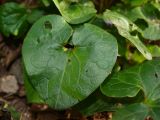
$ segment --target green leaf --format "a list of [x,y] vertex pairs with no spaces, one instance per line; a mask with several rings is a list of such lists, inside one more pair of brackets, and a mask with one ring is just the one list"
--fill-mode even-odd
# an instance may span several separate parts
[[133,97],[141,90],[143,91],[145,98],[143,102],[148,108],[148,116],[150,116],[155,120],[159,120],[160,98],[160,59],[156,59],[154,60],[145,62],[145,63],[139,65],[125,70],[115,74],[108,80],[107,80],[101,85],[101,89],[102,93],[110,97]]
[[[132,61],[133,61],[139,64],[140,63],[144,62],[145,60],[144,56],[140,53],[138,52],[140,51],[134,50],[136,51],[131,51],[127,50],[126,52],[126,56],[127,60]],[[152,55],[153,58],[160,57],[160,47],[156,45],[148,45],[146,46]]]
[[102,93],[108,96],[113,97],[133,97],[137,95],[141,88],[141,83],[139,79],[140,79],[139,74],[138,76],[137,72],[139,69],[140,68],[136,66],[136,67],[131,68],[124,71],[118,73],[112,76],[109,80],[110,81],[106,80],[101,86],[101,89]]
[[[145,39],[154,40],[159,40],[160,38],[160,11],[152,4],[148,4],[150,3],[146,4],[140,7],[133,8],[132,10],[128,10],[127,14],[127,18],[128,16],[130,20],[131,19],[134,23],[135,22],[140,19],[144,20],[147,24],[146,28],[143,30],[142,31],[142,35]],[[139,23],[142,24],[144,23]]]
[[42,2],[46,7],[50,5],[50,1],[48,0],[41,0]]
[[150,108],[150,107],[143,103],[137,103],[129,105],[128,105],[116,110],[115,114],[113,114],[113,120],[144,120],[148,117],[152,117],[150,118],[154,120],[159,120],[160,116],[160,110],[159,112],[160,107],[158,106],[159,107],[154,107]]
[[10,36],[8,35],[12,34],[16,36],[21,32],[20,30],[26,23],[27,13],[27,9],[22,5],[17,3],[11,2],[7,3],[6,3],[0,6],[0,31],[6,36]]
[[78,0],[53,0],[53,1],[59,10],[62,15],[65,19],[66,21],[72,24],[77,24],[82,23],[90,19],[94,16],[95,16],[96,11],[92,2],[93,1],[87,0],[83,1],[85,0],[79,2]]
[[[127,52],[126,50],[126,57],[129,62],[130,60],[136,62],[137,63],[141,63],[145,61],[146,60],[143,55],[138,52],[140,51],[134,50],[136,51],[132,52],[128,50]],[[150,50],[151,54],[152,54],[152,53]],[[154,57],[153,54],[152,57]]]
[[142,32],[144,33],[142,33],[144,38],[151,40],[159,40],[160,38],[160,26],[159,28],[160,24],[160,23],[151,24],[153,23],[149,24],[149,26]]
[[29,78],[26,71],[24,67],[23,68],[23,75],[24,81],[25,89],[27,92],[26,91],[27,101],[30,103],[43,103],[45,102],[41,99],[43,98],[40,98],[40,96],[35,89],[34,89],[29,80]]
[[160,47],[157,45],[152,45],[148,46],[149,51],[150,51],[153,57],[160,57]]
[[35,23],[27,35],[24,41],[23,50],[22,49],[24,64],[30,81],[34,87],[47,104],[54,108],[58,109],[62,109],[70,107],[82,100],[91,94],[104,80],[110,73],[115,63],[118,52],[117,43],[115,38],[110,34],[101,29],[100,28],[90,24],[86,24],[80,27],[75,29],[74,34],[72,29],[65,21],[62,17],[55,15],[50,15],[42,18]]
[[95,92],[85,99],[78,104],[74,106],[74,109],[76,109],[82,113],[82,114],[86,116],[90,116],[97,112],[112,111],[116,111],[114,110],[118,107],[113,103],[112,103],[110,99],[103,95],[102,94],[99,90],[98,88],[98,91]]
[[94,114],[94,113],[108,111],[112,111],[116,108],[114,108],[115,106],[113,104],[106,101],[102,99],[98,98],[91,98],[95,101],[91,103],[91,99],[87,101],[84,102],[88,102],[88,105],[86,106],[82,109],[80,109],[80,106],[78,110],[84,115],[86,116],[90,116]]
[[150,0],[122,0],[124,3],[129,4],[132,6],[139,6],[144,4]]
[[15,107],[10,106],[7,108],[11,114],[12,119],[15,120],[20,120],[21,114],[21,113],[14,108]]
[[141,52],[146,59],[151,60],[152,58],[151,54],[150,53],[143,43],[140,40],[137,34],[136,35],[132,35],[132,33],[136,31],[137,32],[141,32],[139,28],[132,22],[124,16],[116,12],[113,12],[109,10],[106,10],[103,16],[104,19],[106,23],[113,23],[117,28],[120,35],[128,39],[131,43],[135,45],[137,49]]
[[147,116],[148,111],[146,110],[149,108],[145,107],[147,106],[141,103],[137,103],[135,104],[129,105],[119,109],[114,113],[116,114],[113,114],[113,120],[145,120],[145,119]]
[[33,24],[35,22],[45,14],[46,13],[42,10],[36,9],[32,9],[32,11],[28,14],[27,21],[31,24]]
[[[149,61],[131,68],[125,70],[117,73],[113,75],[110,79],[105,81],[101,86],[101,89],[104,94],[111,97],[133,97],[142,89],[145,94],[147,97],[149,93],[155,94],[151,92],[152,89],[155,90],[157,85],[160,84],[159,72],[160,68],[159,59],[157,59],[155,60]],[[119,92],[119,91],[123,91],[124,92]],[[159,96],[160,98],[160,95]]]

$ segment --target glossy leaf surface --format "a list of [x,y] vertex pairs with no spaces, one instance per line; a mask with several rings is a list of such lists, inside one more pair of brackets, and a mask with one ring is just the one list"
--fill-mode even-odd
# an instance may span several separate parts
[[118,52],[117,43],[115,38],[110,34],[95,26],[90,24],[86,24],[78,28],[77,27],[73,33],[72,29],[62,17],[55,15],[51,15],[42,18],[34,24],[26,37],[24,41],[23,50],[23,58],[25,67],[31,83],[37,91],[44,101],[52,107],[58,109],[62,109],[70,107],[82,100],[91,94],[104,80],[110,73],[115,63]]

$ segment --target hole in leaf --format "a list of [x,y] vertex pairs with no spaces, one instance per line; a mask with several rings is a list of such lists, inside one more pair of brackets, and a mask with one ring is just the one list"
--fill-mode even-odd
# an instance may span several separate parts
[[136,36],[138,33],[138,31],[134,30],[135,31],[131,31],[130,33],[132,36]]
[[71,59],[68,59],[68,62],[71,62]]
[[129,47],[129,51],[132,53],[134,53],[136,49],[134,48],[136,47],[130,46]]
[[156,73],[155,72],[155,77],[158,78],[158,74]]
[[136,25],[143,30],[145,30],[148,26],[148,24],[145,20],[141,19],[137,19],[135,22]]
[[64,45],[65,48],[70,49],[74,49],[74,45],[68,44],[68,43]]
[[49,21],[45,21],[44,25],[45,27],[45,29],[51,30],[52,29],[52,25]]

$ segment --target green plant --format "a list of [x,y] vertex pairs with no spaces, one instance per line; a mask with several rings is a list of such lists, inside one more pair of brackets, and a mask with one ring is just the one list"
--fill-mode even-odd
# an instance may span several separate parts
[[[35,22],[25,37],[22,51],[24,67],[25,85],[27,92],[28,101],[35,103],[45,103],[55,109],[65,109],[71,107],[78,110],[85,115],[91,115],[95,112],[110,111],[114,111],[113,120],[142,120],[148,117],[150,117],[155,120],[160,120],[160,114],[160,48],[159,44],[160,36],[160,1],[150,0],[123,0],[119,2],[101,0],[99,3],[95,0],[55,0],[51,1],[47,0],[41,0],[47,6],[52,6],[53,1],[61,15],[46,15],[37,20],[43,14],[38,14],[38,18],[34,20]],[[9,30],[2,26],[1,31],[7,35],[11,33],[17,36],[17,32],[22,24],[19,24],[16,28]],[[94,5],[96,5],[99,14],[96,14],[97,12]],[[0,20],[5,24],[2,16]],[[3,6],[2,8],[6,9],[9,7]],[[21,14],[24,16],[27,12]],[[28,16],[23,19],[27,20]],[[4,14],[3,10],[0,14]]]

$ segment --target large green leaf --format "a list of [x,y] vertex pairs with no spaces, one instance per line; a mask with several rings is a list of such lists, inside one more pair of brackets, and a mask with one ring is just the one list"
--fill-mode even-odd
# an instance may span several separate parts
[[120,35],[128,39],[131,43],[135,45],[138,50],[143,54],[146,59],[151,60],[152,58],[152,57],[149,51],[148,50],[141,41],[138,36],[139,35],[132,35],[132,33],[136,31],[137,32],[141,32],[139,28],[132,22],[124,16],[116,12],[113,12],[109,10],[106,10],[103,16],[104,19],[106,23],[113,23],[117,28]]
[[27,10],[24,6],[17,3],[11,2],[7,3],[6,3],[0,6],[0,30],[4,35],[9,36],[11,34],[15,35],[16,37],[19,33],[21,28],[26,24],[25,21],[26,23],[27,14]]
[[143,103],[148,107],[148,115],[153,116],[151,117],[155,120],[159,120],[160,98],[160,59],[154,59],[156,60],[149,61],[139,65],[115,74],[108,80],[107,80],[102,84],[101,89],[102,93],[108,96],[113,97],[134,97],[141,89],[144,93],[145,99]]
[[[160,11],[152,4],[146,4],[140,7],[133,8],[132,10],[128,10],[127,14],[127,18],[128,16],[130,20],[131,19],[134,22],[138,20],[139,19],[141,19],[145,21],[148,25],[142,32],[143,37],[150,40],[159,40],[160,38]],[[140,25],[142,24],[144,23],[140,23]]]
[[72,24],[77,24],[82,23],[88,20],[94,16],[96,12],[96,11],[92,2],[93,1],[87,0],[79,0],[81,1],[77,0],[53,0],[55,4],[64,18],[65,18],[66,21]]
[[25,67],[31,83],[38,92],[43,99],[48,104],[52,107],[58,109],[63,109],[72,106],[85,98],[91,94],[104,80],[111,72],[116,60],[117,54],[117,43],[115,38],[110,34],[95,26],[90,24],[86,24],[80,27],[75,29],[74,34],[72,29],[65,21],[62,17],[55,15],[50,15],[42,18],[35,23],[27,35],[24,41],[23,50],[23,58]]

